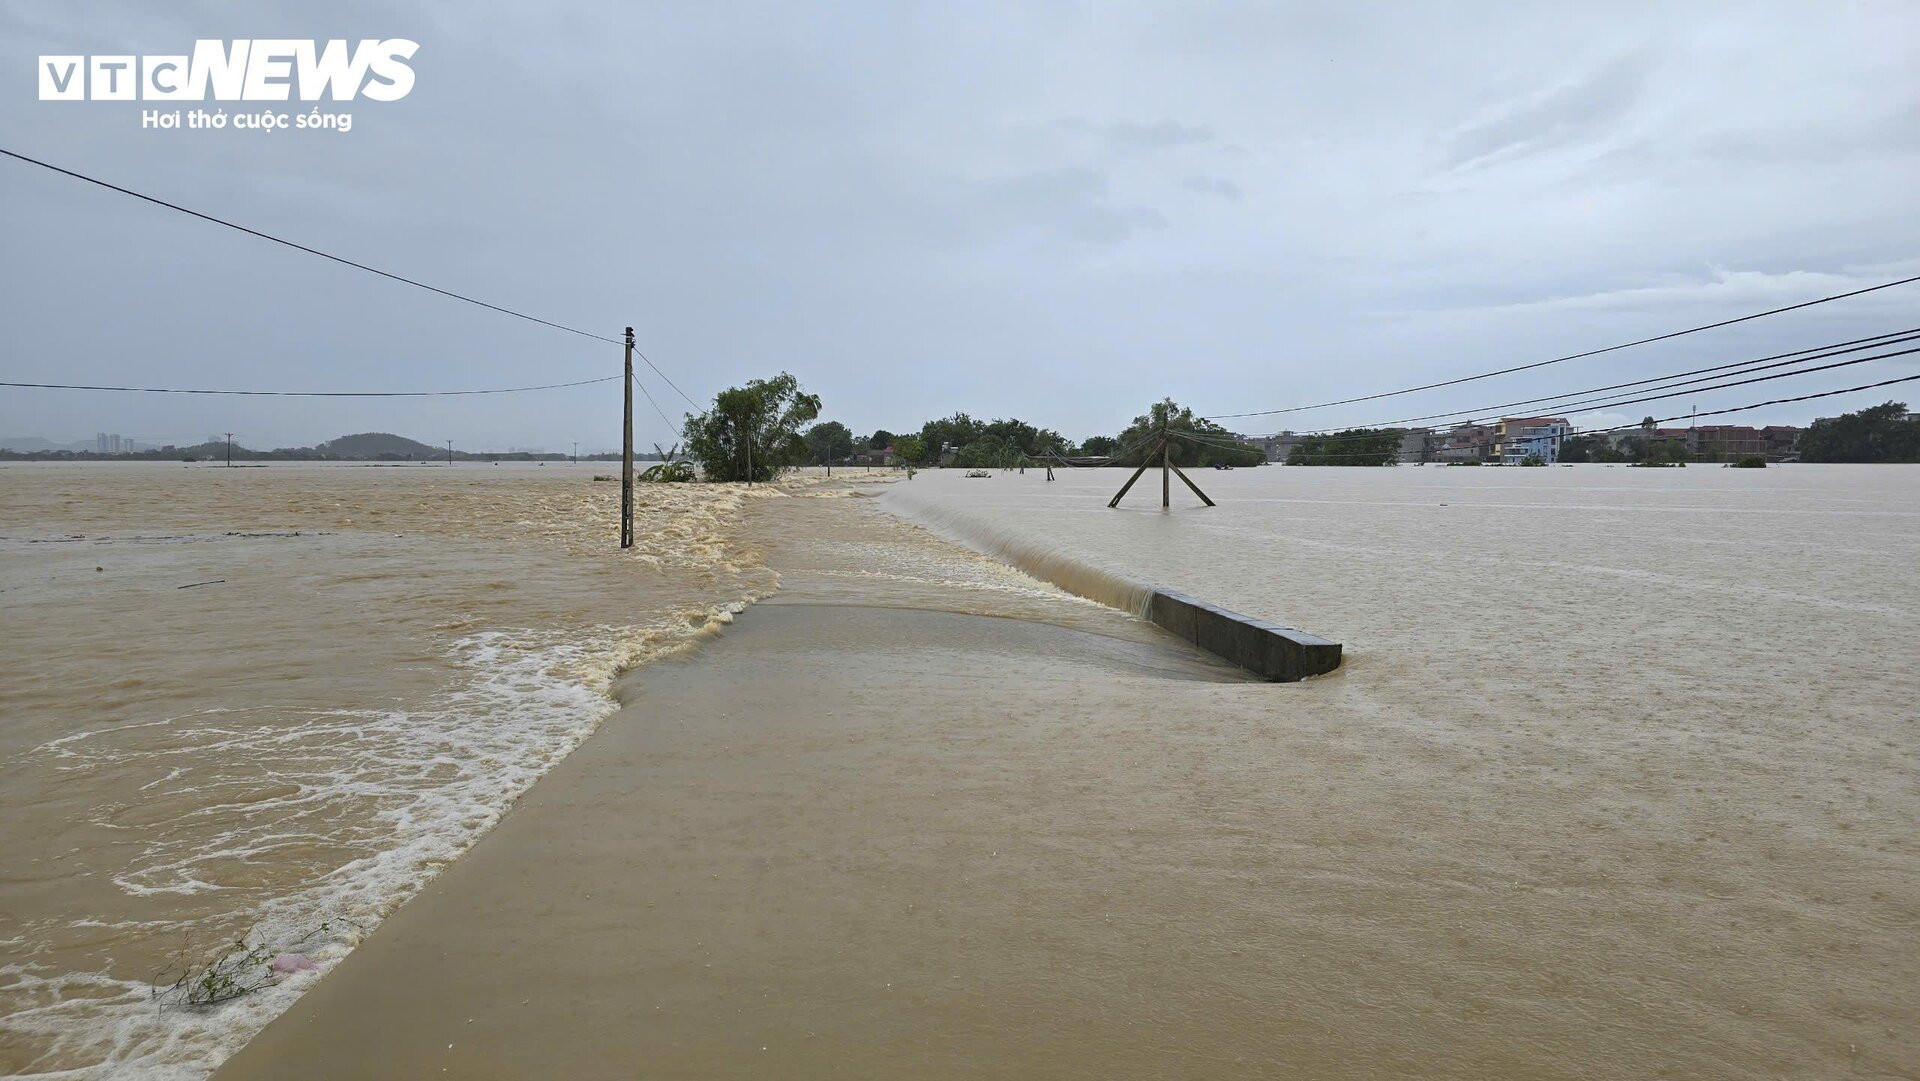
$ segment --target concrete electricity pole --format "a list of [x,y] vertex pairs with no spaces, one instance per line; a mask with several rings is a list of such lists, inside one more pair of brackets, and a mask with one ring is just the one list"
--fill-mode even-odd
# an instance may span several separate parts
[[622,493],[620,547],[625,549],[633,547],[633,361],[635,342],[633,327],[627,327],[625,334]]

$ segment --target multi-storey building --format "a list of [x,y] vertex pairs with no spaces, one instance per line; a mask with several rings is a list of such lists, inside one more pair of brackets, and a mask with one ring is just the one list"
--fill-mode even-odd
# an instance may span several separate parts
[[1493,426],[1493,457],[1505,464],[1518,464],[1531,456],[1537,456],[1550,464],[1557,463],[1561,443],[1571,430],[1566,418],[1519,417],[1504,418]]

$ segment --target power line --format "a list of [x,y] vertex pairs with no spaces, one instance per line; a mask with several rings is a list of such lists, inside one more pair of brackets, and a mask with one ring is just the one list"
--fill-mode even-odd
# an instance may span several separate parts
[[633,380],[634,386],[639,390],[670,430],[684,442],[685,438],[683,429],[668,418],[657,402],[636,375]]
[[[1662,392],[1641,396],[1607,397],[1583,400],[1567,400],[1589,392],[1578,392],[1552,399],[1535,399],[1553,403],[1544,407],[1549,412],[1566,412],[1591,411],[1703,393],[1782,378],[1786,378],[1869,362],[1920,353],[1920,348],[1883,353],[1824,365],[1798,368],[1794,370],[1701,386],[1689,385],[1725,377],[1715,376],[1687,380],[1649,389]],[[1909,335],[1879,342],[1868,346],[1858,346],[1802,357],[1795,360],[1749,368],[1736,374],[1766,370],[1787,364],[1798,365],[1867,348],[1901,344],[1916,340],[1920,335]],[[1304,436],[1320,436],[1349,431],[1389,428],[1408,421],[1393,421],[1378,424],[1349,426],[1336,429],[1324,429],[1293,433]],[[1454,426],[1470,424],[1470,420],[1452,422]],[[1495,406],[1488,409],[1498,409],[1503,407]],[[1410,418],[1416,420],[1430,418]]]
[[[1785,404],[1790,404],[1885,387],[1920,380],[1920,374],[1916,374],[1857,386],[1764,401],[1741,406],[1679,414],[1654,420],[1655,426],[1669,422],[1736,413]],[[1600,435],[1643,428],[1645,421],[1598,429],[1569,430],[1566,434],[1558,437],[1524,437],[1507,440],[1506,442],[1534,442],[1544,439],[1558,439],[1563,442],[1574,437]],[[1474,450],[1497,446],[1500,441],[1487,441],[1448,448],[1454,450]],[[1344,457],[1373,457],[1357,453],[1345,454],[1320,454],[1325,458]]]
[[555,329],[617,345],[624,344],[623,340],[605,336],[488,302],[362,263],[171,202],[1,147],[0,154],[88,183],[280,245],[450,298]]
[[175,388],[68,384],[0,381],[0,386],[20,388],[163,394],[293,397],[326,397],[330,398],[470,396],[529,392],[589,385],[620,379],[620,374],[572,382],[516,387],[461,390],[411,391],[305,391]]
[[699,404],[678,387],[673,381],[642,352],[636,348],[635,354],[669,386],[693,407],[697,410],[701,408]]
[[[1746,371],[1766,370],[1913,340],[1920,335],[1919,327],[1834,344],[1810,347],[1785,353],[1594,388],[1474,408],[1400,419],[1363,426],[1382,427],[1455,417],[1470,417],[1503,409],[1551,403],[1574,397],[1642,386],[1735,369]],[[1341,429],[1322,429],[1299,434],[1320,434]],[[1549,405],[1544,407],[1553,410],[1567,407]]]
[[1564,356],[1428,384],[1315,404],[1266,410],[1211,415],[1207,419],[1216,420],[1297,412],[1368,401],[1446,387],[1562,363],[1671,339],[1878,291],[1920,281],[1920,275],[1909,277],[1712,323]]

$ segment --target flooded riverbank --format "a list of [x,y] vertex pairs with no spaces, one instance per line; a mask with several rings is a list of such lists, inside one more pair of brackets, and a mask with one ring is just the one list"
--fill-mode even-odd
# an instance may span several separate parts
[[188,468],[178,465],[35,465],[0,468],[0,602],[13,645],[0,682],[0,823],[0,1074],[202,1077],[313,978],[300,975],[206,1012],[152,992],[242,937],[273,954],[297,948],[325,967],[495,822],[515,797],[611,714],[610,683],[619,672],[697,640],[776,584],[755,551],[738,543],[737,517],[747,500],[780,497],[779,490],[645,485],[638,499],[639,548],[623,554],[615,546],[618,485],[593,482],[593,466]]

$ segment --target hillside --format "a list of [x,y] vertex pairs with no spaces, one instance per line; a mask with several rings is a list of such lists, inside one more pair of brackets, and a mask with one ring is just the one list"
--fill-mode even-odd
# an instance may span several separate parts
[[347,435],[317,445],[313,450],[325,456],[346,459],[431,459],[445,456],[445,450],[391,433],[360,433]]

